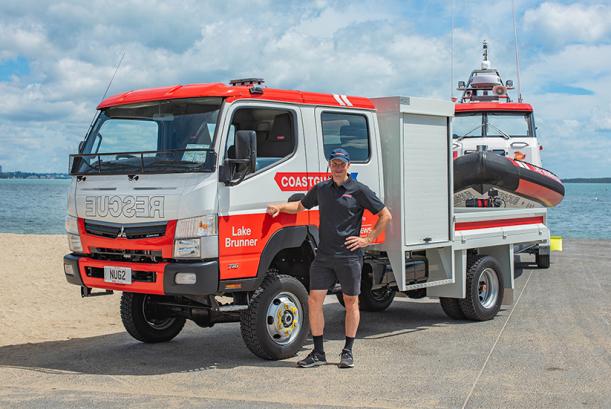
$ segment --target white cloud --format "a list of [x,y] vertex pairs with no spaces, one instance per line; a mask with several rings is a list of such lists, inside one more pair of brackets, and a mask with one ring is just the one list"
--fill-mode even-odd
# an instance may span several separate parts
[[[137,0],[118,2],[100,0],[88,2],[60,1],[44,4],[28,0],[0,5],[0,61],[20,56],[28,61],[29,72],[0,83],[0,158],[4,169],[64,171],[68,153],[75,150],[124,50],[125,58],[109,94],[135,89],[183,83],[219,82],[242,76],[262,76],[273,87],[369,96],[418,95],[448,98],[450,93],[449,3],[348,1],[276,2],[270,0],[214,2],[187,1],[179,3]],[[562,173],[570,167],[558,158],[578,138],[585,138],[596,146],[607,146],[611,100],[603,91],[611,88],[611,32],[598,24],[610,7],[587,4],[568,5],[517,0],[519,22],[529,29],[521,33],[522,75],[524,94],[533,102],[546,147],[544,158],[564,176],[587,175]],[[455,63],[454,80],[464,80],[481,59],[481,40],[489,40],[491,61],[507,78],[515,80],[513,37],[510,2],[499,0],[483,3],[456,0]],[[577,155],[588,167],[589,174],[608,174],[608,160],[595,149]],[[548,84],[564,84],[593,90],[597,95],[561,98],[547,94]],[[578,17],[565,25],[566,31],[557,35],[555,23],[569,13]],[[589,17],[593,24],[581,24]]]
[[540,34],[553,43],[562,43],[578,41],[589,42],[595,42],[605,39],[611,32],[611,26],[609,22],[611,18],[611,6],[607,4],[564,4],[545,2],[535,9],[526,11],[524,15],[524,24],[528,30]]

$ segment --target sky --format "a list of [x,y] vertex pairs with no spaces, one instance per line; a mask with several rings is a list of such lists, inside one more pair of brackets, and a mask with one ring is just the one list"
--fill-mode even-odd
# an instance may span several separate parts
[[[516,80],[512,4],[510,0],[356,1],[187,1],[125,0],[53,1],[7,0],[0,2],[0,163],[4,171],[67,172],[69,153],[76,153],[123,52],[125,57],[110,88],[109,95],[136,89],[178,84],[220,82],[242,77],[263,77],[271,87],[373,97],[397,95],[450,99],[457,80],[464,80],[481,62],[481,41],[488,41],[492,66],[500,70],[504,78]],[[520,78],[524,100],[534,106],[544,166],[562,177],[602,177],[611,175],[611,1],[549,1],[515,0],[520,60]],[[453,73],[451,53],[452,15],[455,19]]]

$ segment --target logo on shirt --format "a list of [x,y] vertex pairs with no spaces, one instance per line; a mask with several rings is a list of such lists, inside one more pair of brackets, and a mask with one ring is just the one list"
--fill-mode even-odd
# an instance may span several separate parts
[[[331,178],[331,173],[325,172],[276,172],[274,179],[281,191],[308,191],[315,185],[318,183]],[[353,180],[357,179],[358,172],[352,172],[350,175]]]

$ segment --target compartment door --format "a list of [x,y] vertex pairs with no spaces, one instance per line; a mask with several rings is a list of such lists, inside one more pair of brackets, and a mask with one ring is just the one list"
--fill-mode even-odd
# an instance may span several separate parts
[[428,243],[435,243],[450,241],[450,209],[451,203],[450,168],[450,142],[448,130],[448,120],[444,117],[407,114],[403,114],[403,127],[404,149],[403,153],[404,171],[404,235],[405,245],[420,245]]

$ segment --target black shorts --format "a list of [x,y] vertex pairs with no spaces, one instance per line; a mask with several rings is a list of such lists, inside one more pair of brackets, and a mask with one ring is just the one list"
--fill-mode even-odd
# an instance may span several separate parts
[[343,293],[350,296],[355,296],[360,294],[361,278],[361,273],[363,265],[363,258],[359,256],[353,257],[343,257],[325,256],[318,253],[310,268],[310,290],[327,290],[333,287],[338,280],[341,285]]

